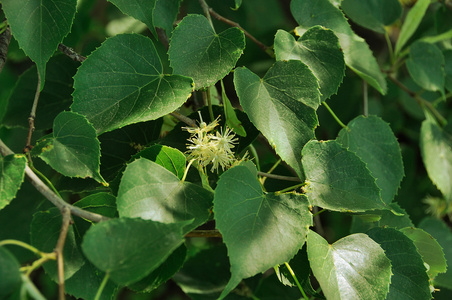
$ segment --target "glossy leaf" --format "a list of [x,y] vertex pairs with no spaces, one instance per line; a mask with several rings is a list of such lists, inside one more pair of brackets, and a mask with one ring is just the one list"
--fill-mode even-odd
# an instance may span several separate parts
[[129,164],[124,172],[120,185],[117,200],[118,209],[120,217],[143,218],[141,219],[150,220],[167,223],[171,223],[194,219],[194,222],[186,226],[183,231],[185,233],[189,232],[205,222],[209,218],[213,195],[208,191],[197,185],[187,182],[181,182],[178,177],[160,165],[144,158],[141,158]]
[[71,112],[62,112],[55,118],[53,128],[53,134],[47,136],[40,140],[36,147],[31,152],[42,159],[57,171],[66,176],[71,177],[79,177],[83,178],[90,177],[99,182],[105,182],[99,172],[100,145],[95,130],[85,117],[79,114]]
[[154,21],[154,12],[157,0],[108,0],[120,9],[123,13],[133,17],[137,19],[146,24],[154,36],[157,37],[157,34],[155,30]]
[[412,240],[396,229],[388,228],[374,228],[366,233],[384,249],[386,256],[391,260],[392,271],[391,284],[389,288],[389,292],[386,299],[390,300],[393,299],[431,299],[431,295],[429,285],[429,279],[423,261]]
[[21,186],[24,179],[25,171],[27,160],[25,156],[21,155],[9,155],[4,157],[0,157],[0,210],[6,206],[15,198],[17,193]]
[[290,260],[304,244],[307,231],[312,224],[312,216],[309,210],[309,203],[304,195],[264,193],[257,178],[257,170],[252,162],[247,162],[230,169],[222,174],[215,190],[214,208],[216,224],[228,249],[228,255],[230,259],[232,277],[219,298],[223,298],[243,279],[265,271],[274,266]]
[[341,3],[341,7],[347,16],[356,23],[368,29],[384,34],[385,30],[384,26],[390,25],[400,18],[402,11],[402,6],[398,0],[343,0]]
[[424,230],[433,236],[443,249],[446,260],[448,267],[446,273],[440,274],[434,279],[434,284],[443,287],[447,288],[452,286],[452,268],[450,267],[452,264],[452,232],[450,228],[444,221],[431,217],[427,217],[420,222],[418,227]]
[[385,299],[388,291],[391,280],[391,265],[382,248],[375,242],[365,234],[353,234],[345,237],[337,241],[331,245],[319,235],[313,231],[309,231],[307,238],[307,248],[308,256],[313,273],[320,285],[324,294],[327,299]]
[[165,224],[149,220],[121,218],[102,222],[91,227],[85,235],[82,245],[83,252],[90,261],[99,269],[110,274],[110,278],[115,282],[121,285],[127,285],[137,281],[143,278],[158,267],[173,251],[183,243],[182,229],[186,224],[186,222],[175,224]]
[[[64,55],[58,55],[51,58],[47,64],[46,73],[46,81],[43,89],[40,94],[36,113],[35,126],[36,130],[47,130],[52,128],[54,118],[61,112],[68,109],[72,102],[73,82],[72,78],[75,74],[79,63],[75,62]],[[12,127],[18,126],[29,129],[28,119],[36,91],[36,86],[38,79],[37,71],[35,65],[22,74],[19,78],[8,100],[8,105],[5,116],[2,123]]]
[[163,74],[163,67],[152,41],[146,37],[134,34],[124,34],[108,39],[86,59],[74,77],[74,102],[70,109],[86,116],[96,129],[98,134],[120,128],[130,124],[156,119],[173,111],[183,104],[190,95],[193,88],[191,79],[181,76]]
[[346,65],[381,93],[385,94],[387,90],[387,84],[378,64],[369,47],[365,41],[354,33],[341,11],[337,8],[328,0],[293,0],[291,3],[291,11],[295,19],[300,25],[301,28],[297,28],[297,31],[304,30],[316,25],[321,25],[334,31],[338,38],[343,51]]
[[415,42],[410,47],[410,55],[406,63],[408,71],[412,79],[421,87],[430,91],[439,91],[444,94],[445,77],[444,64],[445,64],[443,55],[440,49],[435,45],[424,42]]
[[4,11],[13,34],[19,45],[30,58],[36,63],[41,79],[41,90],[45,84],[46,64],[64,38],[70,31],[75,14],[77,1],[73,0],[56,1],[52,0],[31,1],[19,0],[2,0],[2,10]]
[[[34,214],[30,229],[31,233],[31,244],[42,252],[53,252],[56,245],[60,234],[62,222],[62,216],[58,208],[51,208],[50,210],[36,213]],[[64,263],[64,278],[67,279],[74,275],[85,263],[85,260],[80,250],[80,237],[74,227],[70,226],[68,232],[65,242],[63,251]],[[58,282],[57,261],[51,261],[43,265],[45,270],[52,280]]]
[[445,273],[447,268],[447,264],[441,247],[435,239],[429,234],[422,229],[410,227],[407,227],[400,230],[403,233],[409,238],[411,239],[416,247],[418,252],[421,256],[424,263],[428,265],[427,272],[430,279],[435,278],[438,273]]
[[414,33],[418,27],[422,20],[427,9],[430,4],[431,0],[418,0],[411,9],[408,13],[405,19],[400,32],[395,48],[395,55],[397,55],[402,49]]
[[346,128],[342,129],[339,134],[337,140],[343,147],[354,153],[365,163],[371,174],[376,180],[376,184],[381,190],[381,196],[384,203],[389,204],[393,201],[404,175],[404,171],[400,147],[395,136],[388,124],[378,117],[374,116],[365,117],[361,116],[351,121]]
[[314,26],[308,30],[296,41],[292,35],[283,30],[278,30],[275,38],[274,47],[277,60],[300,60],[307,65],[319,81],[322,102],[327,99],[332,95],[336,94],[339,86],[342,82],[344,75],[345,67],[344,56],[339,44],[338,38],[332,31],[320,26]]
[[301,62],[292,60],[293,61],[278,61],[270,68],[262,79],[246,68],[236,69],[234,73],[234,84],[241,104],[251,121],[263,134],[281,158],[294,168],[299,177],[303,177],[301,162],[301,149],[309,140],[314,138],[314,130],[318,124],[317,116],[315,111],[320,103],[320,97],[317,80],[308,67]]
[[245,41],[243,32],[239,29],[234,27],[217,34],[204,16],[198,15],[188,15],[181,21],[173,32],[168,53],[169,54],[170,64],[175,73],[193,78],[195,84],[195,88],[199,89],[211,86],[224,77],[232,70],[242,53],[245,46]]
[[21,274],[19,270],[20,265],[16,258],[4,247],[0,247],[0,298],[5,300],[9,295],[13,293],[16,288],[20,285],[21,281]]
[[303,158],[302,162],[308,183],[306,187],[306,193],[312,205],[316,205],[330,210],[339,211],[361,212],[370,210],[383,209],[387,209],[387,207],[380,197],[380,190],[376,184],[375,179],[371,174],[363,161],[354,153],[343,148],[335,141],[314,141],[307,143],[302,152]]
[[427,120],[422,123],[420,137],[420,144],[423,161],[429,176],[432,181],[443,194],[448,202],[452,201],[452,137],[446,132],[433,122]]

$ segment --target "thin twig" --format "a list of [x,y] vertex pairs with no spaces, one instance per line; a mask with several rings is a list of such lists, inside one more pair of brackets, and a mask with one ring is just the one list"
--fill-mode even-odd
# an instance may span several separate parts
[[268,178],[280,180],[290,181],[295,182],[301,182],[300,178],[296,177],[287,176],[279,175],[257,171],[258,176],[262,176]]
[[58,46],[58,50],[62,52],[62,53],[66,55],[70,58],[75,61],[82,62],[87,58],[83,56],[74,51],[73,49],[65,45],[60,43]]
[[[55,194],[39,177],[34,173],[27,164],[25,168],[25,173],[28,178],[34,187],[47,199],[59,209],[62,210],[65,206],[70,210],[71,214],[94,222],[99,222],[109,220],[110,218],[94,213],[87,211],[77,207],[73,206],[66,202]],[[0,153],[4,156],[14,154],[3,142],[0,138]]]
[[363,96],[363,112],[364,116],[368,117],[368,86],[366,81],[364,80],[362,80]]
[[218,20],[227,24],[233,27],[236,27],[243,31],[243,33],[264,51],[273,57],[274,55],[273,51],[271,51],[271,47],[267,46],[258,40],[237,23],[224,17],[220,15],[211,8],[209,8],[209,13]]
[[8,50],[11,38],[11,31],[9,26],[8,26],[3,33],[0,34],[0,74],[6,62]]
[[35,129],[34,124],[34,123],[36,116],[36,112],[40,94],[41,79],[40,76],[39,71],[37,71],[38,79],[37,87],[32,107],[29,118],[28,119],[29,124],[29,128],[25,147],[24,148],[24,153],[28,153],[31,149],[31,141],[32,135]]
[[192,119],[177,112],[173,112],[169,114],[171,115],[180,121],[183,122],[188,125],[192,127],[197,127],[196,122]]
[[60,234],[54,251],[57,257],[58,280],[59,290],[59,300],[65,300],[64,265],[63,254],[64,246],[68,231],[69,227],[72,222],[70,211],[68,207],[64,207],[61,211],[62,217],[62,224]]
[[207,237],[220,238],[222,237],[221,233],[217,230],[193,230],[185,235],[185,237]]

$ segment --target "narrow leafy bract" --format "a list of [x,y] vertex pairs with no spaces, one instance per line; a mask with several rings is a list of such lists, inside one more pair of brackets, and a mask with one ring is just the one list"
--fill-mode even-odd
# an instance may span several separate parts
[[118,210],[121,217],[131,217],[135,218],[139,217],[146,220],[152,220],[167,223],[171,223],[194,219],[194,222],[184,227],[184,233],[189,232],[206,221],[210,214],[209,210],[212,205],[213,194],[197,185],[187,182],[181,182],[177,176],[158,164],[144,158],[141,158],[129,164],[124,172],[119,189],[117,200]]
[[346,15],[356,23],[366,28],[377,32],[383,34],[386,32],[384,27],[393,23],[402,15],[402,7],[399,0],[343,0],[341,3],[341,7],[344,11]]
[[157,37],[157,35],[154,24],[154,16],[153,16],[157,0],[108,0],[111,2],[121,10],[122,12],[139,20],[146,24],[154,36]]
[[307,143],[303,149],[302,153],[303,157],[302,161],[307,181],[306,194],[312,204],[328,209],[338,211],[364,212],[364,211],[388,208],[381,199],[380,190],[376,184],[375,179],[367,168],[364,162],[354,153],[343,148],[335,141],[316,141],[314,140]]
[[234,27],[217,34],[204,16],[198,15],[188,15],[180,22],[174,31],[170,43],[169,53],[170,62],[175,74],[179,74],[193,78],[197,90],[214,84],[228,74],[235,65],[242,53],[245,46],[245,38],[243,32],[239,29]]
[[446,132],[437,125],[431,121],[426,120],[422,123],[420,137],[420,145],[423,161],[429,176],[432,181],[438,188],[441,191],[448,202],[452,201],[452,136]]
[[27,160],[25,156],[21,155],[9,155],[4,157],[0,157],[0,210],[9,204],[15,197],[19,189],[22,184],[24,177]]
[[308,141],[314,138],[314,130],[318,124],[316,110],[320,102],[320,95],[317,80],[307,66],[299,61],[293,60],[289,61],[277,61],[268,71],[262,79],[246,68],[236,69],[234,73],[234,84],[241,104],[251,121],[263,134],[281,158],[294,168],[298,175],[303,178],[303,172],[301,164],[301,150]]
[[308,30],[296,41],[292,35],[283,30],[278,30],[275,38],[274,47],[277,60],[300,60],[307,65],[319,81],[321,96],[321,100],[324,101],[337,92],[338,88],[341,83],[344,76],[345,67],[344,56],[339,44],[338,38],[333,31],[320,26],[314,26]]
[[390,300],[394,299],[431,299],[431,295],[429,285],[429,279],[422,259],[411,239],[410,239],[401,232],[395,229],[389,228],[374,228],[366,233],[383,248],[387,257],[391,261],[392,271],[391,283],[388,294],[386,299]]
[[396,194],[404,175],[404,171],[400,147],[395,136],[388,124],[378,117],[374,116],[365,117],[361,116],[351,121],[346,128],[342,129],[339,134],[337,140],[343,147],[354,153],[365,163],[371,174],[376,180],[376,184],[381,190],[381,195],[383,202],[387,204],[391,203]]
[[29,1],[19,0],[2,0],[2,9],[5,13],[14,36],[25,53],[36,63],[41,79],[41,89],[43,88],[45,81],[46,64],[57,48],[59,44],[70,31],[75,14],[77,1],[73,0],[56,1],[52,0]]
[[173,111],[182,105],[190,95],[193,88],[191,79],[183,76],[163,74],[163,67],[154,45],[149,38],[135,34],[124,34],[108,39],[84,61],[74,78],[74,102],[71,109],[75,112],[85,115],[97,130],[98,134],[116,129],[131,124],[156,119]]
[[[385,94],[387,90],[387,85],[384,76],[380,70],[379,66],[369,47],[364,40],[353,32],[341,11],[337,8],[328,0],[293,0],[291,3],[291,11],[294,17],[302,29],[307,29],[315,25],[321,25],[333,30],[339,39],[340,44],[344,52],[345,64],[381,93]],[[301,29],[297,27],[297,32]]]
[[309,231],[307,238],[307,249],[309,261],[315,277],[319,282],[323,292],[327,299],[331,300],[338,299],[385,299],[391,280],[391,265],[389,260],[380,246],[365,234],[353,234],[339,240],[331,245],[319,235],[313,231]]
[[21,282],[21,274],[19,270],[20,265],[16,258],[4,247],[0,247],[0,298],[3,299],[8,299],[7,295],[8,296],[18,287]]
[[82,245],[83,252],[86,256],[96,267],[105,272],[109,273],[111,279],[115,282],[121,285],[128,285],[141,279],[157,268],[171,253],[183,243],[182,229],[187,222],[172,224],[164,224],[150,220],[121,218],[119,219],[114,219],[100,223],[91,227],[85,235]]
[[53,133],[49,136],[43,138],[32,151],[33,155],[39,156],[42,159],[57,171],[66,176],[71,177],[79,177],[83,178],[90,177],[101,183],[105,182],[99,172],[100,160],[100,147],[95,130],[92,125],[88,122],[84,116],[71,112],[62,112],[55,118],[53,128]]
[[439,91],[444,95],[445,76],[444,65],[445,63],[443,55],[441,51],[436,45],[424,42],[417,41],[410,46],[410,55],[406,63],[408,71],[412,79],[421,87],[430,91]]
[[227,247],[231,265],[231,278],[220,298],[224,297],[244,278],[250,277],[258,273],[263,272],[272,267],[290,260],[304,244],[307,231],[312,224],[312,216],[309,210],[309,203],[304,195],[264,193],[257,178],[257,170],[251,161],[227,170],[221,177],[215,191],[214,208],[216,224],[223,236],[223,240]]

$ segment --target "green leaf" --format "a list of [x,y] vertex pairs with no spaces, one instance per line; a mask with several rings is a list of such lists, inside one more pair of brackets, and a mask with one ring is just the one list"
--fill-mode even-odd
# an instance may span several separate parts
[[[55,208],[49,209],[51,210],[35,213],[30,227],[31,236],[30,240],[32,245],[41,251],[46,252],[53,252],[57,243],[60,234],[62,223],[62,216],[59,209]],[[67,279],[72,276],[85,264],[85,260],[80,250],[79,246],[80,238],[74,227],[70,226],[68,231],[63,250],[64,278]],[[43,265],[45,270],[52,280],[58,282],[58,274],[56,261],[51,261]]]
[[181,21],[173,32],[168,53],[170,60],[170,64],[175,73],[193,78],[195,84],[195,88],[199,89],[211,86],[224,77],[234,68],[245,47],[245,38],[243,32],[236,27],[230,28],[218,34],[214,30],[208,20],[203,15],[188,15]]
[[170,37],[172,33],[173,29],[173,24],[175,23],[177,16],[179,12],[179,8],[181,0],[157,0],[154,11],[154,25],[165,30],[168,37]]
[[183,177],[185,170],[186,159],[184,154],[178,150],[170,147],[159,145],[154,145],[134,155],[132,159],[143,157],[156,163],[163,167],[175,175],[180,179]]
[[444,221],[430,217],[426,217],[420,222],[418,227],[424,230],[433,236],[442,248],[447,262],[448,266],[447,272],[443,274],[439,274],[434,280],[434,284],[447,288],[451,288],[449,287],[452,286],[452,268],[450,267],[452,264],[452,233],[448,225]]
[[444,68],[446,76],[445,79],[445,87],[448,91],[452,91],[452,49],[447,50],[443,51],[443,55],[445,60],[445,63]]
[[421,87],[430,91],[439,91],[444,95],[445,76],[444,67],[445,62],[441,50],[435,45],[424,42],[417,41],[410,46],[410,55],[406,63],[408,71],[412,79]]
[[154,24],[154,12],[157,0],[107,0],[111,2],[120,9],[123,13],[133,17],[139,20],[147,25],[154,37],[157,37],[157,35]]
[[381,196],[384,203],[390,204],[396,195],[404,174],[403,162],[399,145],[395,136],[388,124],[378,117],[374,116],[365,117],[359,116],[350,122],[347,127],[341,130],[336,140],[343,147],[354,153],[365,163],[371,174],[376,180],[376,184],[381,190]]
[[131,124],[156,119],[173,111],[182,105],[190,95],[193,88],[191,79],[181,76],[163,74],[163,67],[154,45],[149,38],[135,34],[123,34],[108,39],[84,61],[74,78],[74,102],[70,109],[86,116],[96,129],[98,134],[116,129]]
[[422,123],[420,135],[420,144],[423,161],[429,176],[432,181],[443,194],[448,202],[452,202],[452,137],[437,125],[429,120],[426,120]]
[[16,288],[20,285],[21,281],[21,274],[19,270],[20,265],[16,258],[4,247],[0,247],[0,298],[4,299],[12,293],[13,293]]
[[307,66],[299,61],[277,61],[267,72],[263,79],[244,67],[235,70],[234,75],[235,88],[241,104],[251,121],[263,134],[281,158],[294,168],[300,178],[304,176],[301,164],[301,149],[309,140],[314,138],[314,130],[318,124],[317,116],[315,111],[320,103],[320,97],[317,80]]
[[397,56],[402,49],[416,30],[421,22],[426,11],[431,1],[429,0],[418,0],[411,9],[408,13],[403,23],[395,48],[395,55]]
[[82,209],[95,213],[97,213],[110,218],[114,218],[118,216],[118,213],[116,207],[116,198],[112,195],[108,193],[102,192],[89,195],[74,203],[73,205]]
[[445,273],[447,268],[447,263],[445,259],[443,251],[441,247],[435,239],[429,234],[422,229],[410,227],[407,227],[399,230],[412,240],[423,260],[428,266],[427,271],[430,279],[434,278],[440,273]]
[[331,245],[319,235],[313,231],[309,231],[307,238],[307,248],[308,256],[313,273],[320,285],[324,294],[327,299],[385,299],[389,287],[391,275],[391,265],[383,250],[379,245],[366,235],[360,233],[347,236],[337,241]]
[[95,130],[85,117],[76,113],[70,112],[62,112],[55,118],[53,128],[53,134],[42,138],[37,145],[33,149],[32,154],[38,156],[42,159],[57,171],[66,176],[71,177],[79,177],[83,178],[90,177],[101,183],[105,182],[99,172],[100,147]]
[[24,179],[25,170],[27,161],[26,157],[22,155],[8,155],[4,157],[0,157],[0,210],[6,206],[15,198],[17,193],[21,186]]
[[[334,31],[339,40],[341,47],[343,51],[346,65],[381,93],[385,94],[387,90],[387,86],[385,78],[381,71],[379,66],[369,47],[365,41],[354,33],[341,11],[337,8],[328,0],[293,0],[291,3],[291,11],[295,19],[300,25],[301,29],[305,30],[316,25],[321,25]],[[300,33],[300,27],[296,30]]]
[[384,26],[390,25],[400,18],[402,13],[402,6],[398,0],[342,0],[341,7],[346,15],[356,23],[366,28],[377,32],[383,34],[386,32]]
[[121,217],[141,218],[146,220],[150,220],[167,223],[171,223],[194,219],[194,222],[187,224],[182,232],[187,233],[206,222],[210,215],[210,209],[212,205],[212,194],[208,191],[197,185],[187,182],[182,182],[175,175],[158,164],[143,158],[141,158],[129,164],[124,172],[120,185],[117,200],[118,210]]
[[239,9],[242,3],[242,0],[235,0],[235,7],[232,9],[235,10]]
[[227,126],[232,129],[235,133],[243,137],[247,136],[246,132],[240,120],[238,119],[234,109],[232,105],[225,92],[223,81],[221,81],[222,93],[222,99],[224,108],[224,112]]
[[15,38],[19,43],[20,48],[36,63],[41,79],[40,89],[42,90],[45,82],[46,68],[46,64],[64,38],[70,31],[75,14],[77,1],[73,0],[56,1],[52,0],[29,1],[23,0],[2,0],[2,7],[12,31]]
[[300,60],[308,66],[318,80],[320,85],[321,99],[323,101],[327,99],[332,95],[337,93],[338,88],[341,83],[344,76],[345,67],[344,56],[339,44],[338,38],[332,31],[320,26],[314,26],[308,30],[296,41],[292,35],[283,30],[278,30],[275,38],[274,47],[277,60]]
[[290,260],[304,244],[307,231],[312,224],[312,216],[309,210],[309,203],[304,195],[264,193],[257,178],[257,170],[251,161],[230,169],[221,175],[215,191],[214,207],[216,226],[222,234],[223,240],[227,247],[231,265],[231,279],[219,298],[223,298],[244,278],[250,277],[258,273],[263,272],[272,267]]
[[343,148],[335,141],[316,141],[314,140],[307,143],[303,149],[302,153],[303,159],[302,161],[307,180],[306,193],[312,205],[319,206],[330,210],[339,211],[360,212],[379,209],[387,209],[387,207],[380,197],[380,190],[376,184],[375,179],[370,173],[365,164],[356,154]]
[[148,220],[138,219],[121,218],[102,222],[91,227],[85,235],[82,245],[83,252],[86,256],[96,267],[105,272],[109,273],[111,279],[115,282],[121,285],[127,285],[137,281],[143,278],[158,267],[177,248],[183,243],[182,229],[188,222],[184,222],[175,224],[165,224]]
[[[52,128],[52,123],[56,116],[61,112],[68,109],[72,102],[73,82],[72,77],[75,75],[77,68],[80,64],[63,55],[57,55],[49,60],[46,70],[46,81],[43,89],[40,94],[36,113],[35,126],[35,130],[46,130]],[[28,119],[35,95],[38,76],[35,65],[22,74],[19,78],[8,100],[8,105],[6,113],[2,123],[7,126],[14,127],[18,126],[29,129],[29,124]]]
[[366,233],[384,249],[386,256],[391,260],[392,270],[391,284],[389,288],[389,292],[386,299],[431,299],[431,295],[429,285],[429,279],[423,261],[412,240],[411,240],[401,232],[395,229],[389,228],[374,228]]

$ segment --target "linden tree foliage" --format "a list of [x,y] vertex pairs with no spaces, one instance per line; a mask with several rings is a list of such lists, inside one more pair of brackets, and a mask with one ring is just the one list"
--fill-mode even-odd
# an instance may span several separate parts
[[452,1],[344,0],[132,0],[58,0],[0,0],[0,299],[9,299],[172,299],[452,299],[452,135],[451,119],[452,61]]

